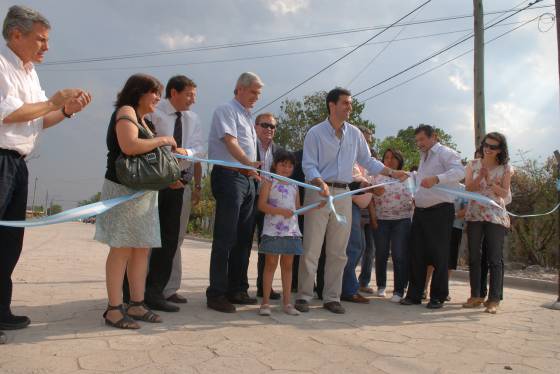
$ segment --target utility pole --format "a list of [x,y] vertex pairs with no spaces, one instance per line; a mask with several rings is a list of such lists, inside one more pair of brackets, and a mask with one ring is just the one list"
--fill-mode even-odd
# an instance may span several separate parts
[[36,192],[38,177],[35,178],[33,194],[32,205],[31,209],[32,217],[36,216],[35,215],[34,213],[35,201]]
[[474,10],[474,109],[475,151],[479,147],[486,133],[485,118],[485,106],[484,83],[484,30],[483,7],[482,0],[473,0]]
[[45,203],[44,207],[45,215],[48,215],[48,209],[47,211],[48,203],[48,189],[46,192]]
[[[558,296],[557,301],[550,306],[553,309],[560,310],[560,209],[558,212],[558,235],[559,239],[558,246],[558,257],[557,261],[558,273]],[[560,27],[559,23],[560,11],[560,0],[555,0],[556,21],[557,31],[557,52],[559,79],[559,85],[560,83]],[[557,150],[555,150],[554,155],[556,159],[557,163],[557,179],[556,183],[558,198],[558,202],[560,202],[560,152]]]
[[[556,303],[553,304],[553,308],[560,310],[560,208],[557,213],[558,215],[558,234],[559,238],[558,243],[558,257],[557,261],[558,273],[558,297]],[[554,153],[557,163],[557,179],[556,183],[557,191],[557,199],[560,204],[560,152],[557,150],[555,150]],[[556,0],[556,10],[558,15],[559,9],[559,4],[560,0]],[[559,50],[560,53],[560,47]],[[560,56],[559,59],[560,61]]]

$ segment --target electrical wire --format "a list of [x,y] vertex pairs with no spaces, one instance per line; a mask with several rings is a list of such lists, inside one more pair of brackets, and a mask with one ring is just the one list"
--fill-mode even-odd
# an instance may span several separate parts
[[[186,53],[217,50],[251,46],[315,38],[325,37],[385,29],[387,25],[377,25],[379,26],[366,27],[316,33],[304,34],[275,38],[257,40],[242,42],[237,42],[211,45],[198,47],[177,49],[142,52],[117,55],[95,57],[76,59],[56,60],[42,63],[43,66],[48,66],[74,64],[101,62],[157,56]],[[417,25],[463,19],[468,18],[473,18],[471,13],[466,15],[461,15],[428,19],[405,23],[401,23],[394,25],[399,27],[413,25]],[[483,15],[504,14],[512,11],[510,10],[501,10],[484,13]],[[553,5],[543,5],[532,8],[535,9],[555,7]]]
[[[273,54],[217,59],[199,61],[182,63],[158,64],[127,66],[78,68],[74,69],[64,68],[43,68],[38,64],[37,69],[41,72],[78,72],[101,71],[133,70],[171,67],[200,65],[220,63],[233,62],[281,57],[310,54],[322,52],[349,49],[355,47],[360,44],[352,44],[343,46],[296,51]],[[394,39],[393,42],[398,42],[422,39],[432,37],[448,35],[469,31],[472,29],[461,29],[451,31],[418,35]],[[390,42],[388,39],[381,41],[373,41],[366,44],[368,46],[386,44]],[[502,27],[520,24],[524,21],[516,21],[497,25],[495,27]]]
[[[361,103],[366,102],[384,94],[404,85],[431,72],[440,68],[474,51],[474,48],[469,50],[462,53],[455,57],[437,65],[400,83],[367,98],[360,101]],[[536,17],[532,19],[524,22],[520,25],[505,32],[491,39],[484,43],[485,45],[493,42],[523,27],[532,22],[534,22],[540,18]]]
[[[359,96],[370,90],[379,86],[419,66],[453,48],[469,40],[474,37],[474,33],[463,38],[421,60],[398,72],[357,93],[352,96],[356,97]],[[518,10],[502,19],[484,27],[484,31],[491,28],[502,22],[531,7],[535,4],[544,0],[535,0],[534,2],[530,3],[525,7]]]
[[325,71],[339,62],[383,33],[401,21],[422,8],[426,5],[431,2],[431,0],[427,0],[403,16],[393,23],[377,33],[345,54],[324,67],[304,80],[294,86],[293,87],[274,99],[256,110],[255,113],[260,111],[269,106],[295,90]]

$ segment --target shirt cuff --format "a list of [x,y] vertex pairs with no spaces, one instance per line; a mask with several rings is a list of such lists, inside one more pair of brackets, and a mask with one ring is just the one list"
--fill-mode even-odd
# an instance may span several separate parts
[[6,96],[0,103],[0,120],[4,121],[4,119],[24,105],[24,102],[18,98],[17,98],[13,96]]
[[377,175],[381,173],[385,167],[385,166],[381,161],[372,158],[370,163],[368,161],[368,165],[364,165],[368,171],[370,173],[373,175]]
[[449,182],[446,175],[444,174],[440,174],[436,175],[439,181],[439,184],[444,184]]
[[304,172],[305,176],[308,181],[311,181],[317,178],[322,178],[318,170],[314,169],[311,169]]

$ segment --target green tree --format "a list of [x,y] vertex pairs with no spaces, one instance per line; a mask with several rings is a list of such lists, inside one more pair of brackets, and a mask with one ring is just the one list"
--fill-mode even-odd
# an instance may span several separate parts
[[[285,148],[293,151],[302,149],[305,136],[311,127],[325,120],[328,115],[326,104],[327,91],[319,91],[309,95],[305,96],[302,101],[286,99],[282,102],[280,110],[281,112],[278,118],[278,128],[275,137],[275,142]],[[349,122],[356,126],[370,129],[374,134],[375,130],[375,124],[361,116],[365,107],[365,103],[360,103],[354,100],[353,107]]]
[[[512,197],[512,202],[507,209],[518,214],[528,214],[545,212],[556,204],[557,195],[555,181],[557,177],[555,172],[557,168],[556,159],[551,157],[543,164],[536,161],[527,159],[521,153],[522,165],[517,167],[511,181]],[[558,226],[558,214],[553,214],[534,218],[512,218],[512,234],[510,238],[510,260],[530,265],[536,264],[546,267],[551,267],[559,261],[557,251],[559,239]]]
[[[388,148],[393,148],[402,152],[405,159],[404,169],[409,171],[412,166],[418,166],[420,158],[420,154],[416,146],[414,132],[416,128],[410,126],[405,129],[399,130],[396,136],[389,136],[382,140],[377,142],[375,147],[378,152],[379,157],[382,157],[383,152]],[[435,127],[435,130],[439,140],[443,144],[457,151],[457,146],[454,142],[451,135],[446,133],[443,129]]]
[[47,215],[52,215],[57,214],[61,212],[62,212],[62,206],[58,204],[52,204],[48,210]]
[[78,206],[82,206],[94,203],[101,201],[101,192],[97,192],[96,194],[91,196],[89,199],[85,200],[81,200],[78,202]]

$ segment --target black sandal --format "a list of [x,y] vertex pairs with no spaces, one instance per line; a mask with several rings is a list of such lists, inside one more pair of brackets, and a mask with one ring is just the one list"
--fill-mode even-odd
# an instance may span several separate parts
[[141,316],[134,315],[132,314],[128,314],[132,319],[151,323],[161,323],[162,321],[160,316],[152,311],[151,309],[147,307],[143,300],[141,301],[136,302],[134,301],[130,301],[128,305],[127,311],[127,313],[130,308],[135,307],[141,307],[145,309],[147,311]]
[[[110,326],[122,329],[139,329],[140,327],[135,321],[128,316],[122,304],[115,306],[108,305],[106,310],[103,315],[104,321],[105,319],[105,324]],[[108,319],[107,316],[108,312],[113,310],[119,310],[123,316],[119,321],[114,322]]]

